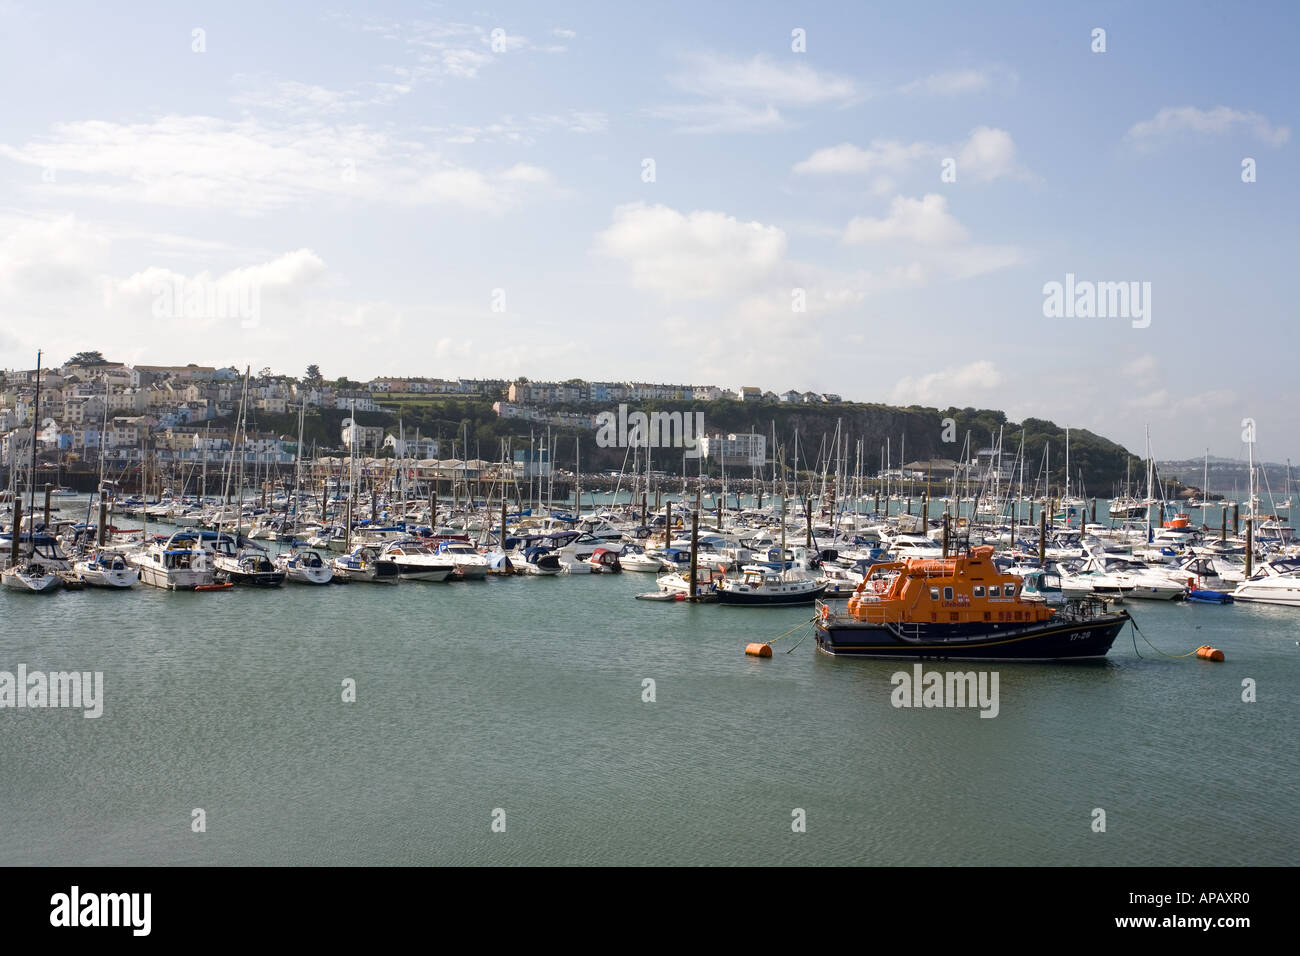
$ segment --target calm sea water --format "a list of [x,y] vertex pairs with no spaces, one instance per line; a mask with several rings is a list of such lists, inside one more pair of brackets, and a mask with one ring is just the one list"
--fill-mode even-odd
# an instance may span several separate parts
[[[0,594],[0,670],[102,670],[107,703],[99,720],[71,711],[0,710],[0,864],[1235,864],[1294,864],[1300,853],[1293,798],[1300,780],[1296,686],[1300,683],[1300,613],[1292,609],[1133,602],[1130,607],[1148,639],[1171,654],[1211,642],[1227,653],[1223,664],[1162,658],[1126,630],[1104,664],[999,666],[1000,714],[983,720],[977,710],[895,709],[890,675],[910,664],[832,659],[786,637],[767,661],[744,656],[746,642],[776,637],[811,612],[639,603],[632,595],[653,588],[652,575],[627,574],[452,583],[173,594],[142,587],[123,593]],[[207,833],[191,832],[192,809],[206,811]],[[357,703],[341,702],[343,679],[356,680]],[[1257,703],[1242,702],[1244,678],[1257,682]],[[791,831],[796,807],[806,812],[806,833]],[[1093,832],[1094,807],[1106,811],[1106,832]],[[490,827],[497,808],[505,811],[505,833]],[[654,680],[655,702],[643,701],[644,680]]]

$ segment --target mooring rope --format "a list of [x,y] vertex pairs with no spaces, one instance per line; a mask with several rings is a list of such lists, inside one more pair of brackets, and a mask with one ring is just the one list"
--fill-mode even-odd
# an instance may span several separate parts
[[788,636],[796,631],[813,623],[818,619],[815,614],[811,619],[801,622],[781,635],[763,643],[769,644],[769,645]]
[[1135,619],[1130,616],[1129,620],[1133,628],[1133,642],[1135,652],[1140,659],[1144,659],[1137,648],[1136,641],[1136,635],[1139,634],[1143,637],[1144,642],[1159,654],[1170,659],[1182,659],[1190,657],[1196,654],[1201,649],[1199,647],[1185,654],[1179,655],[1168,654],[1157,647],[1151,642],[1141,630]]

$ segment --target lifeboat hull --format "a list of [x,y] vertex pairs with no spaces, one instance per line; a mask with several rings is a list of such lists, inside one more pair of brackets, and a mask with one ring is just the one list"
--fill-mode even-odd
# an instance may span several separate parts
[[1009,661],[1059,661],[1103,659],[1129,618],[1125,611],[1085,621],[1052,620],[1022,624],[989,625],[980,623],[936,625],[893,625],[828,618],[819,620],[815,628],[818,650],[830,655],[892,659]]

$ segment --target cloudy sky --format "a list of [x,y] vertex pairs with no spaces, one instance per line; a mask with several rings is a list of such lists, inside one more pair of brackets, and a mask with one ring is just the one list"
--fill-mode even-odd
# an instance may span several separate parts
[[[1141,452],[1148,421],[1158,457],[1242,454],[1241,418],[1257,420],[1260,456],[1298,459],[1294,272],[1300,259],[1295,56],[1300,20],[1296,5],[1095,4],[1071,11],[1054,4],[894,4],[504,3],[493,6],[379,2],[357,5],[235,3],[73,4],[0,1],[0,74],[6,94],[0,137],[0,365],[30,368],[38,346],[60,361],[87,347],[128,362],[249,364],[297,374],[314,361],[326,374],[628,379],[836,391],[853,400],[991,406],[1098,431]],[[1044,285],[1075,281],[1150,283],[1149,324],[1125,317],[1045,317]],[[171,291],[256,289],[256,316],[171,304]]]

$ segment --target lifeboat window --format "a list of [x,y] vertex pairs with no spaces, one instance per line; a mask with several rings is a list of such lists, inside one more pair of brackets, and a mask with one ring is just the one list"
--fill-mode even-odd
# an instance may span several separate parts
[[933,602],[939,600],[940,593],[938,587],[930,587],[930,598]]
[[1014,597],[1018,594],[1019,590],[1019,586],[1008,585],[1005,591],[1006,595],[1010,597]]
[[954,592],[952,587],[945,587],[943,590],[944,601],[949,601],[953,600],[954,596]]
[[1001,591],[1000,586],[990,586],[988,593],[989,597],[994,598],[999,597]]
[[985,590],[983,586],[973,586],[973,596],[977,598],[985,597]]

